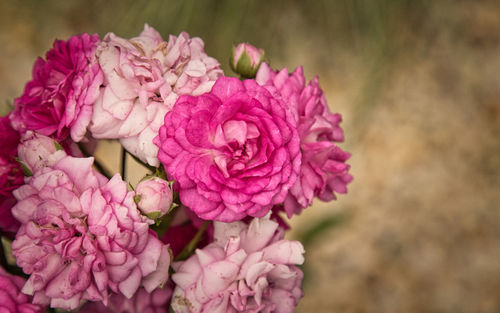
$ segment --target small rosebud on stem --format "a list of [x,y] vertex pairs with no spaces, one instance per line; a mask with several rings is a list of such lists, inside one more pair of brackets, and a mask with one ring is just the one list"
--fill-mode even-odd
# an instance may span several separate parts
[[264,59],[264,51],[253,46],[247,43],[241,43],[234,47],[233,45],[232,56],[230,61],[230,65],[233,71],[245,78],[254,78],[260,65]]

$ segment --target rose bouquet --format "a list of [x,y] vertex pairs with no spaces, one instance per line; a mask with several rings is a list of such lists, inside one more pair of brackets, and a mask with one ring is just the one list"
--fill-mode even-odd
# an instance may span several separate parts
[[[314,197],[327,202],[346,192],[346,185],[352,180],[346,160],[351,156],[336,145],[343,140],[340,115],[331,113],[316,77],[306,84],[301,66],[291,73],[284,69],[277,71],[264,61],[264,52],[248,44],[239,44],[233,50],[231,67],[241,78],[225,76],[218,61],[205,53],[203,40],[182,33],[164,40],[157,31],[146,25],[139,37],[124,39],[109,32],[102,40],[96,35],[81,34],[66,41],[56,40],[52,49],[35,63],[32,78],[8,115],[0,119],[2,146],[0,150],[0,227],[3,244],[0,273],[0,312],[39,312],[59,310],[89,312],[292,312],[302,295],[301,284],[303,275],[299,267],[304,261],[304,249],[300,242],[283,239],[288,227],[282,216],[290,218],[312,204]],[[126,151],[144,166],[144,177],[136,186],[128,185],[123,173],[111,174],[92,156],[97,144],[107,144],[106,140],[118,140]]]

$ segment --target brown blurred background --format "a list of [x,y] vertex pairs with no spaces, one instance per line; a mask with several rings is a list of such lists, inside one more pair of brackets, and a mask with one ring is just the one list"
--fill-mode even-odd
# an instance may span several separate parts
[[[212,0],[202,1],[186,0],[182,1],[86,0],[76,1],[0,0],[0,107],[4,113],[14,98],[20,95],[36,58],[50,48],[55,38],[64,39],[81,32],[97,32],[102,36],[110,30],[123,37],[137,36],[145,22],[158,29],[165,39],[184,30],[205,40],[207,53],[221,62],[227,74],[231,75],[227,62],[233,43],[246,41],[264,49],[275,68],[286,66],[291,70],[302,64],[308,79],[318,74],[332,110],[343,114],[346,142],[341,146],[353,154],[349,162],[355,179],[349,186],[349,193],[328,204],[319,202],[291,221],[293,228],[290,237],[301,240],[307,249],[304,288],[306,294],[295,312],[388,312],[500,312],[500,126],[500,1],[327,0],[303,1]],[[119,157],[115,153],[110,164],[114,168]]]

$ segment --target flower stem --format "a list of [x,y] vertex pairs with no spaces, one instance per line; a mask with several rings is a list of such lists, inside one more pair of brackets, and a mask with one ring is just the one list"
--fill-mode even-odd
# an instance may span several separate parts
[[121,150],[121,175],[123,180],[126,180],[126,166],[127,152],[126,150],[122,145]]
[[193,238],[179,254],[176,258],[175,260],[178,261],[184,260],[191,256],[202,237],[205,231],[208,227],[211,221],[205,221],[203,225],[201,227],[197,232]]

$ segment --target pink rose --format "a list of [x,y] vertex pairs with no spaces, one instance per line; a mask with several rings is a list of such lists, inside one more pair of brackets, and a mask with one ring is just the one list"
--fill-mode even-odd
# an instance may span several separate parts
[[98,34],[90,35],[85,33],[81,35],[71,37],[68,41],[56,40],[52,49],[46,53],[46,60],[39,58],[36,62],[33,69],[33,80],[28,83],[22,96],[15,100],[15,109],[11,117],[14,127],[23,134],[27,130],[35,130],[43,135],[55,137],[58,141],[64,139],[70,134],[73,141],[78,142],[85,136],[92,115],[93,105],[99,95],[99,87],[103,81],[103,74],[95,58],[95,52],[99,39]]
[[221,312],[266,312],[291,313],[303,294],[301,289],[302,273],[296,265],[302,264],[304,260],[303,254],[304,250],[300,242],[283,240],[284,231],[278,228],[278,224],[268,219],[255,219],[248,225],[241,222],[229,223],[215,223],[215,238],[213,243],[200,250],[184,262],[174,263],[175,273],[171,276],[176,286],[172,298],[172,308],[178,313]]
[[205,54],[203,42],[198,38],[189,38],[188,33],[181,33],[178,37],[170,36],[168,43],[164,41],[158,32],[146,24],[143,32],[137,37],[130,39],[123,39],[111,33],[107,34],[98,48],[97,57],[104,72],[105,82],[95,108],[90,129],[95,138],[119,139],[124,147],[135,156],[153,166],[158,166],[157,153],[158,149],[152,142],[163,122],[164,115],[171,109],[180,94],[198,95],[209,91],[215,81],[222,73],[218,62]]
[[12,234],[16,232],[20,225],[18,221],[11,215],[11,208],[15,205],[16,201],[11,192],[24,183],[24,176],[21,168],[19,164],[15,159],[17,156],[17,146],[20,141],[20,134],[11,127],[9,116],[5,117],[0,117],[0,195],[0,230]]
[[24,278],[12,275],[8,273],[2,268],[0,266],[0,312],[5,313],[41,313],[45,312],[45,308],[41,306],[31,303],[32,298],[22,293],[21,290],[25,282]]
[[12,245],[13,253],[19,266],[30,276],[23,288],[23,292],[34,296],[33,302],[37,304],[49,304],[53,307],[73,310],[84,300],[107,302],[109,290],[121,294],[130,299],[142,284],[149,292],[167,280],[170,259],[168,249],[149,228],[151,221],[140,215],[133,200],[134,192],[127,192],[127,186],[117,173],[110,181],[92,169],[93,158],[77,158],[66,156],[51,167],[45,167],[35,172],[27,184],[13,192],[18,202],[12,210],[13,214],[22,224]]
[[173,192],[168,182],[158,177],[153,177],[140,182],[137,186],[135,192],[138,199],[137,205],[141,212],[150,218],[153,219],[159,218],[168,212],[173,202]]
[[168,284],[163,288],[156,289],[150,293],[145,290],[146,289],[141,288],[136,292],[132,298],[128,299],[120,294],[114,294],[110,296],[108,305],[106,306],[101,302],[87,302],[77,313],[169,313],[169,308],[170,300],[173,290],[173,285]]
[[342,129],[339,125],[341,118],[340,114],[331,113],[316,76],[306,87],[303,72],[301,67],[291,74],[285,69],[275,73],[267,64],[263,63],[258,71],[256,79],[259,84],[277,88],[296,116],[298,132],[300,137],[302,156],[302,163],[299,177],[287,196],[284,207],[289,217],[293,214],[299,214],[303,208],[311,205],[314,197],[318,197],[321,201],[330,201],[336,199],[335,193],[347,193],[347,183],[353,180],[349,172],[350,166],[345,163],[349,158],[350,154],[340,149],[335,143],[342,142],[344,138]]
[[50,138],[40,134],[28,131],[23,137],[18,147],[18,156],[20,161],[29,168],[32,172],[40,170],[41,168],[55,165],[60,159],[66,156],[65,152],[57,142]]
[[241,81],[235,78],[222,77],[217,80],[210,94],[205,94],[197,97],[189,96],[180,97],[173,108],[165,117],[165,122],[154,142],[161,148],[157,156],[163,164],[169,177],[178,182],[180,201],[192,210],[201,218],[228,222],[239,220],[248,215],[258,217],[264,216],[274,205],[283,202],[290,187],[295,183],[300,164],[299,140],[294,118],[279,96],[258,85],[254,80]]
[[264,58],[264,51],[253,46],[247,43],[241,43],[234,47],[233,46],[233,50],[230,65],[233,70],[237,73],[246,78],[254,78],[258,69]]

